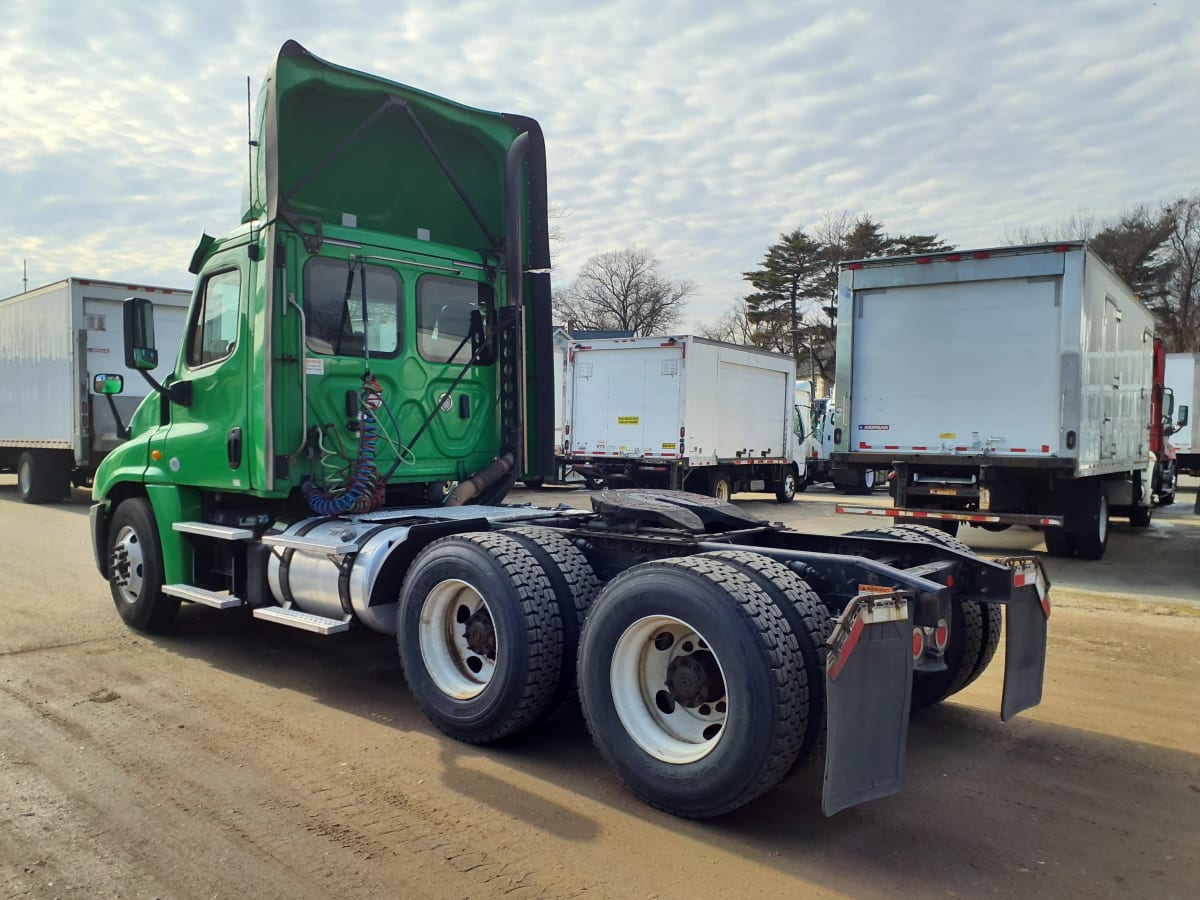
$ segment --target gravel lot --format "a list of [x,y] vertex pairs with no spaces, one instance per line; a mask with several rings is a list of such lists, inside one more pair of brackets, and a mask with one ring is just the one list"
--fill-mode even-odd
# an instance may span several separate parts
[[[819,775],[795,776],[760,800],[714,823],[683,822],[655,812],[630,796],[600,762],[580,721],[557,722],[491,748],[464,747],[435,733],[406,692],[392,642],[365,632],[323,638],[209,608],[187,607],[171,636],[151,639],[125,630],[92,563],[84,491],[62,506],[31,507],[18,503],[12,477],[0,476],[0,864],[0,897],[572,897],[788,897],[800,895],[1069,895],[1194,896],[1200,875],[1200,517],[1193,516],[1194,479],[1149,530],[1116,525],[1105,561],[1047,560],[1055,601],[1044,703],[1006,726],[999,723],[1000,664],[949,703],[913,719],[906,791],[825,820],[819,813]],[[754,513],[813,531],[840,532],[880,522],[833,513],[840,496],[815,486],[786,508],[750,494],[736,498]],[[999,534],[965,529],[961,536],[982,554],[1045,550],[1036,531],[1015,529]],[[586,493],[550,488],[513,495],[514,501],[586,506]]]

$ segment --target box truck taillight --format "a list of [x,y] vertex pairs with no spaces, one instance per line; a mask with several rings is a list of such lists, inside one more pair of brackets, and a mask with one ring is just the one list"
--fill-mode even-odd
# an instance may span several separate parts
[[1072,430],[1067,432],[1066,439],[1066,445],[1068,449],[1075,449],[1077,440],[1077,436],[1075,431]]

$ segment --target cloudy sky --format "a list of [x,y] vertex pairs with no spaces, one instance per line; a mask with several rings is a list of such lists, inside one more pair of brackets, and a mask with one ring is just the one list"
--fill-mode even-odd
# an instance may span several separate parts
[[782,231],[813,225],[825,211],[869,212],[893,231],[936,232],[960,246],[992,246],[1023,226],[1051,226],[1082,210],[1104,218],[1140,202],[1157,202],[1200,191],[1200,11],[1188,0],[1026,0],[892,3],[633,0],[601,2],[402,0],[395,2],[261,0],[251,3],[108,0],[3,0],[0,4],[0,298],[22,290],[22,260],[27,260],[31,288],[73,274],[190,288],[186,265],[201,230],[220,234],[236,222],[246,155],[245,77],[251,76],[255,91],[280,44],[292,37],[324,59],[382,75],[478,107],[532,115],[541,122],[548,144],[551,201],[567,210],[554,278],[565,285],[589,255],[626,247],[646,247],[662,260],[664,274],[697,282],[688,323],[717,317],[745,287],[739,273],[754,266]]

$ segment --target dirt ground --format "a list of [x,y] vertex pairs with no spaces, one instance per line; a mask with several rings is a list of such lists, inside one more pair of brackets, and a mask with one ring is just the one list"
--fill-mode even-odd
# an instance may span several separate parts
[[[1200,529],[1189,492],[1149,530],[1116,528],[1109,558],[1100,563],[1049,560],[1054,602],[1044,703],[1005,726],[999,722],[1000,664],[951,702],[913,719],[907,787],[901,794],[824,819],[819,812],[819,774],[793,777],[758,801],[715,822],[684,822],[653,811],[630,796],[602,764],[579,720],[562,721],[489,748],[464,747],[435,733],[407,694],[391,641],[363,632],[325,638],[206,608],[186,606],[171,637],[150,639],[125,630],[91,561],[84,491],[62,506],[28,507],[17,502],[11,477],[0,480],[0,897],[576,897],[968,896],[1195,896],[1200,877]],[[833,514],[836,495],[813,488],[789,508],[739,497],[753,512],[813,530],[843,531],[877,522]],[[1037,533],[1016,529],[1002,534],[963,533],[982,552],[1042,548]],[[542,504],[586,502],[578,493],[548,490],[519,496]]]

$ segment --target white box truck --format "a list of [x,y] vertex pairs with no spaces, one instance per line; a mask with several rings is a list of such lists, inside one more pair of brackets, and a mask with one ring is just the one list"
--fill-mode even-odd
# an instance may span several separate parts
[[[26,502],[56,502],[69,494],[70,485],[85,486],[101,459],[122,441],[120,423],[128,425],[132,412],[150,388],[142,378],[130,379],[123,394],[112,398],[120,421],[114,418],[112,405],[92,391],[94,375],[124,371],[121,300],[133,294],[154,299],[158,346],[165,348],[179,347],[190,296],[190,291],[71,277],[0,301],[0,472],[17,472],[19,497]],[[175,356],[165,352],[152,375],[160,381],[175,369]]]
[[1200,421],[1192,413],[1196,397],[1200,395],[1200,353],[1170,353],[1166,355],[1165,372],[1165,386],[1173,392],[1175,408],[1180,422],[1169,438],[1170,445],[1174,448],[1177,470],[1189,474],[1200,474]]
[[782,502],[791,502],[804,475],[803,447],[796,434],[794,362],[790,357],[691,336],[598,339],[572,345],[570,419],[565,437],[574,469],[586,479],[589,487],[624,486],[685,489],[726,500],[738,491],[771,491]]
[[1044,529],[1049,553],[1099,559],[1106,547],[1109,515],[1127,516],[1134,525],[1149,525],[1155,460],[1150,448],[1154,320],[1125,283],[1082,241],[845,262],[840,267],[837,374],[839,397],[832,459],[835,479],[846,484],[868,467],[893,469],[894,509],[838,508],[842,511],[926,520],[952,532],[963,522],[996,531],[1018,523]]

